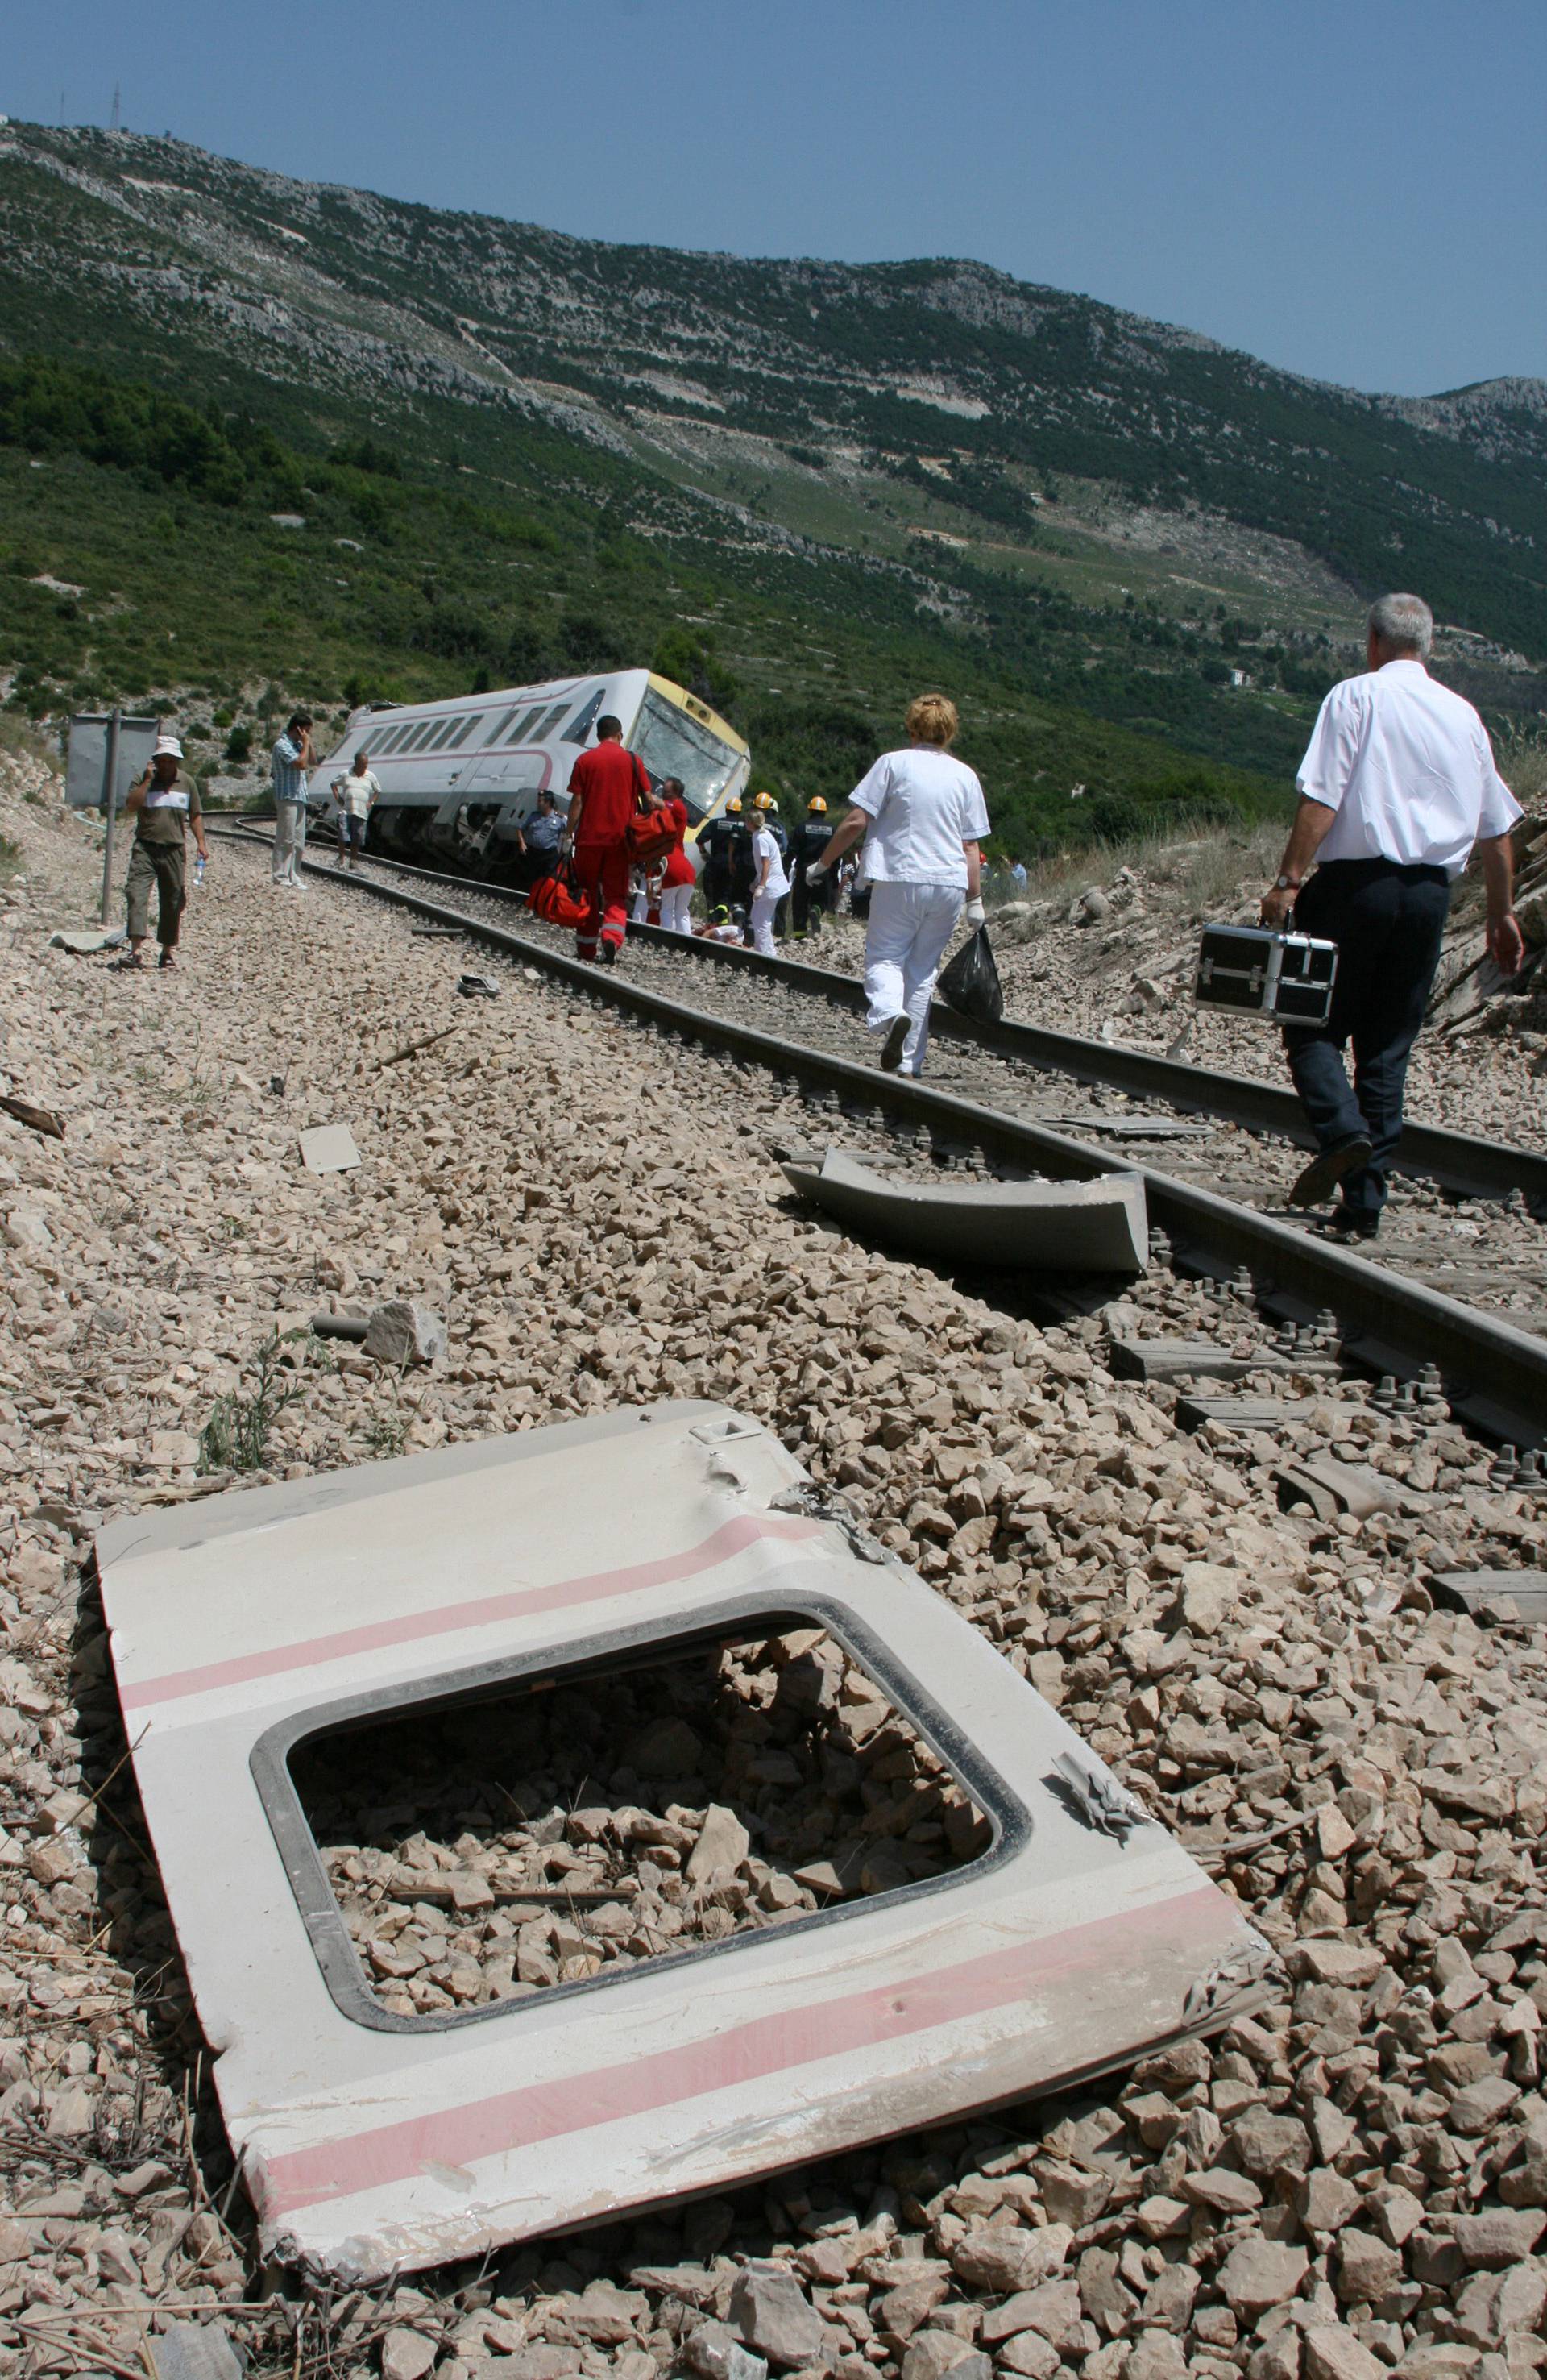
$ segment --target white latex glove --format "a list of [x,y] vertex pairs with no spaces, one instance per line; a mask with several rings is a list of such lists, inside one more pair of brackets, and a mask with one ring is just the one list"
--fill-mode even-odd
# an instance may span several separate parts
[[828,872],[828,867],[820,861],[807,867],[805,873],[805,880],[808,886],[818,886],[826,881]]
[[981,898],[972,898],[966,905],[964,912],[964,920],[969,927],[974,929],[983,926],[985,920],[985,907]]

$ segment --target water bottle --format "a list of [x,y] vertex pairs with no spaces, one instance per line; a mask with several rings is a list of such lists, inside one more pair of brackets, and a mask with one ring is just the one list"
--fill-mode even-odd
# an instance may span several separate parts
[[204,855],[199,855],[196,859],[194,873],[194,880],[196,888],[202,885],[204,879],[206,865],[206,860]]

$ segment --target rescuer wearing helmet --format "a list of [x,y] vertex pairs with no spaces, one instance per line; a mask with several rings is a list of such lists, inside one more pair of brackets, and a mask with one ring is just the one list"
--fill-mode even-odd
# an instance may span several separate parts
[[806,819],[797,830],[793,841],[792,912],[794,938],[805,938],[809,930],[819,934],[829,893],[828,885],[821,880],[814,887],[807,882],[807,868],[820,860],[835,832],[828,817],[828,803],[818,795],[808,803]]
[[780,820],[777,798],[766,790],[755,796],[752,826],[755,833],[758,828],[766,829],[774,841],[786,890],[779,896],[773,914],[772,933],[779,940],[783,941],[788,934],[790,904],[789,876],[790,838]]
[[731,900],[733,876],[732,855],[737,843],[745,839],[743,806],[740,796],[732,796],[720,813],[710,820],[700,831],[698,842],[703,862],[701,888],[707,909],[728,905]]

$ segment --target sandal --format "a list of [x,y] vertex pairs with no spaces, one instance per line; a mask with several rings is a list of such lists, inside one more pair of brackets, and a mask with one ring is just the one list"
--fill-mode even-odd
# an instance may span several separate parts
[[111,971],[146,971],[144,959],[138,953],[132,953],[111,962]]
[[178,963],[173,951],[169,948],[163,948],[157,964],[160,970],[177,970]]

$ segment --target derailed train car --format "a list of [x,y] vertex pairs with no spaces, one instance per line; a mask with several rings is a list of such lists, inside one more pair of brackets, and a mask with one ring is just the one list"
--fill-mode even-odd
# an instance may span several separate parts
[[359,714],[312,777],[312,798],[329,821],[337,816],[331,787],[362,747],[382,789],[368,829],[368,848],[382,855],[498,880],[521,879],[517,831],[546,787],[565,809],[570,774],[580,752],[594,742],[597,721],[609,713],[621,720],[625,747],[637,753],[653,783],[673,776],[683,782],[692,834],[745,785],[749,766],[748,747],[735,730],[691,693],[646,669],[577,677]]

